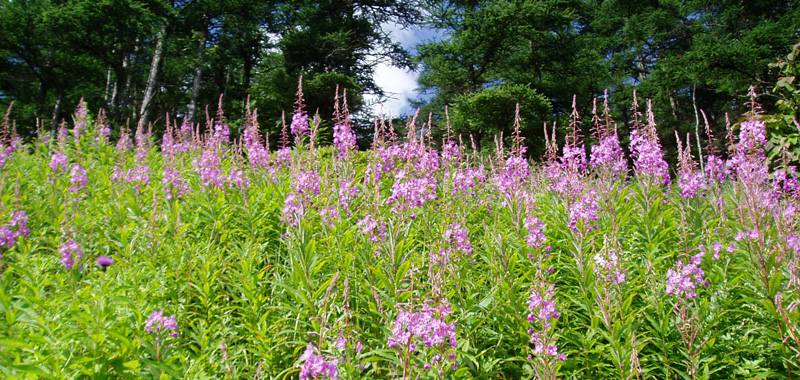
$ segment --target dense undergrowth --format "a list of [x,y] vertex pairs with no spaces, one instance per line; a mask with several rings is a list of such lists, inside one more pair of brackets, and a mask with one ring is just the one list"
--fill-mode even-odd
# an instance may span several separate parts
[[705,135],[702,161],[690,154],[698,142],[685,140],[679,168],[668,168],[662,156],[652,118],[635,112],[630,162],[623,155],[613,121],[602,113],[591,119],[593,138],[584,140],[573,130],[560,150],[551,139],[545,164],[530,165],[520,140],[489,155],[479,155],[448,133],[440,147],[411,120],[406,137],[397,136],[390,125],[377,124],[373,149],[357,153],[345,109],[335,119],[334,146],[315,147],[316,123],[298,108],[278,152],[267,151],[251,116],[241,139],[232,143],[222,114],[201,133],[185,125],[171,125],[158,147],[144,130],[110,144],[108,126],[87,116],[83,105],[70,126],[51,139],[46,134],[28,146],[6,137],[1,183],[3,227],[0,231],[0,373],[3,378],[174,378],[511,379],[528,378],[661,379],[798,378],[800,371],[797,303],[800,299],[797,176],[786,165],[767,166],[764,156],[765,131],[756,108],[730,133],[725,154],[714,150],[721,137]]

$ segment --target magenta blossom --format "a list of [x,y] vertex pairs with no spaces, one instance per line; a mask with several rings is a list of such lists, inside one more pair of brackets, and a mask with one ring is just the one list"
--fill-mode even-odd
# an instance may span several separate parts
[[99,256],[96,261],[97,265],[100,267],[101,271],[106,271],[107,267],[111,266],[114,262],[112,258],[107,256]]
[[155,335],[159,335],[162,331],[167,332],[172,331],[168,335],[178,338],[178,334],[177,332],[178,328],[175,315],[170,316],[169,318],[164,316],[162,311],[154,311],[148,320],[145,324],[148,333]]

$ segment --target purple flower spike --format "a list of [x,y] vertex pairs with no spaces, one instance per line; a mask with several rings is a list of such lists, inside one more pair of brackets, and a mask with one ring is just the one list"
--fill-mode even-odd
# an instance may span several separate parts
[[[60,246],[59,251],[61,255],[61,260],[63,267],[71,271],[75,265],[80,263],[83,255],[83,252],[79,245],[74,241],[69,241]],[[79,270],[81,270],[80,264],[79,266]]]
[[99,267],[100,267],[101,271],[105,272],[107,268],[107,267],[112,266],[114,262],[112,258],[107,256],[99,256],[96,262]]
[[178,328],[175,315],[173,315],[169,318],[164,316],[162,311],[154,311],[151,315],[149,319],[145,324],[148,333],[152,334],[157,335],[162,331],[173,331],[167,335],[174,337],[179,337],[177,332]]

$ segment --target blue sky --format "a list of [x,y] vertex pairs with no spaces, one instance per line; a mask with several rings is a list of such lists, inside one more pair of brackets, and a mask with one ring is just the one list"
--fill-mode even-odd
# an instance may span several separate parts
[[[389,99],[382,104],[378,104],[373,107],[374,114],[380,114],[381,109],[386,116],[405,116],[407,112],[414,113],[408,103],[408,99],[419,98],[416,92],[418,72],[406,70],[391,66],[387,63],[380,63],[376,68],[374,77],[375,83],[384,90]],[[417,44],[441,39],[441,33],[433,29],[417,27],[402,29],[398,24],[382,24],[383,30],[389,32],[394,40],[400,42],[403,47],[413,52]]]

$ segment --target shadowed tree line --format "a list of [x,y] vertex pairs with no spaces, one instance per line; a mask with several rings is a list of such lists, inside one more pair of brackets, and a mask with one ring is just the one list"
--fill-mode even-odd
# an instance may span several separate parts
[[[724,131],[726,111],[735,122],[742,113],[749,86],[755,85],[768,112],[782,96],[772,91],[781,73],[768,65],[787,55],[800,36],[800,12],[797,1],[758,0],[754,1],[515,0],[491,1],[460,0],[264,1],[232,0],[90,0],[56,1],[34,0],[0,2],[0,106],[16,101],[12,115],[22,136],[32,136],[37,126],[52,130],[71,113],[82,96],[92,109],[103,108],[112,126],[164,125],[166,117],[203,124],[206,119],[206,105],[216,105],[221,95],[228,120],[235,126],[241,125],[248,98],[259,111],[259,122],[269,133],[278,130],[282,112],[291,110],[298,77],[303,76],[307,111],[319,110],[323,120],[331,120],[335,87],[348,89],[352,112],[368,111],[364,94],[383,95],[372,78],[377,61],[419,69],[422,115],[433,114],[433,130],[445,131],[445,107],[450,107],[450,121],[456,133],[474,135],[477,144],[486,146],[499,131],[508,135],[514,123],[514,106],[519,102],[523,131],[534,154],[544,149],[542,123],[557,121],[565,127],[575,94],[579,114],[589,117],[593,100],[609,90],[612,115],[624,130],[629,122],[633,89],[653,101],[663,140],[669,148],[675,128],[683,133],[695,129],[702,109],[715,132]],[[414,57],[384,30],[391,23],[426,26],[441,31],[442,40],[421,42]],[[362,139],[371,128],[369,112],[361,112]]]
[[332,115],[333,94],[337,85],[350,90],[350,105],[356,112],[364,107],[364,94],[383,95],[373,80],[372,72],[377,62],[387,59],[398,65],[409,66],[410,56],[382,30],[381,25],[390,22],[406,25],[419,21],[419,8],[412,2],[379,0],[343,1],[157,0],[91,0],[57,1],[33,0],[29,1],[2,1],[0,8],[0,106],[15,101],[13,113],[20,133],[30,137],[38,127],[53,130],[61,120],[69,117],[82,96],[92,109],[104,108],[111,125],[164,125],[166,117],[202,124],[206,119],[205,105],[216,105],[220,96],[230,122],[240,124],[249,98],[268,129],[275,129],[281,118],[281,111],[291,109],[298,77],[303,75],[306,100],[311,111],[318,109],[323,117]]

